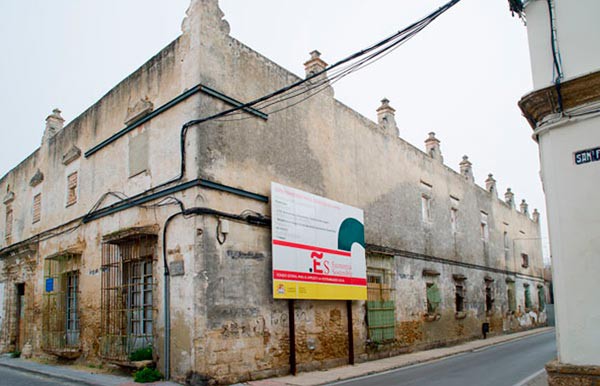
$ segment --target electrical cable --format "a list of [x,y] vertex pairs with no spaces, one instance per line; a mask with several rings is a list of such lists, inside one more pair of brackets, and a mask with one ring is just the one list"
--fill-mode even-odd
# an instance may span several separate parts
[[[383,47],[384,49],[377,51],[376,56],[412,37],[449,9],[458,3],[461,0],[452,0],[440,7],[435,11],[407,27],[368,47],[352,54],[327,67],[293,83],[265,95],[254,100],[203,118],[191,120],[182,125],[180,133],[180,153],[181,159],[179,175],[151,189],[153,191],[159,188],[180,180],[185,176],[186,167],[185,156],[185,141],[187,132],[190,127],[194,126],[226,116],[241,110],[256,106],[261,103],[284,94],[289,91],[297,88],[330,71]],[[374,56],[369,57],[371,60]]]

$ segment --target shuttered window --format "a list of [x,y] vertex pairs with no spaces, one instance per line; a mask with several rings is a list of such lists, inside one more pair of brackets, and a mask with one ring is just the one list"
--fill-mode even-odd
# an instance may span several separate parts
[[370,341],[378,343],[395,339],[395,305],[391,295],[392,290],[390,284],[390,272],[387,270],[369,268],[367,275],[368,298],[367,305],[367,321]]
[[67,178],[67,206],[74,205],[77,201],[77,193],[78,177],[78,173],[76,172],[72,172],[74,173],[69,174]]
[[434,283],[426,283],[427,309],[427,313],[431,315],[436,314],[438,311],[439,304],[441,303],[441,297],[439,287]]
[[41,218],[41,193],[39,193],[34,196],[33,201],[33,223],[39,222]]

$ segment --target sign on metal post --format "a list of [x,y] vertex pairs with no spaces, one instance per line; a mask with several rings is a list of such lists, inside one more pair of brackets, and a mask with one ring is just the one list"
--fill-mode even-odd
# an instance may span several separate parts
[[363,210],[280,184],[271,183],[273,272],[273,297],[280,299],[367,300],[367,294]]

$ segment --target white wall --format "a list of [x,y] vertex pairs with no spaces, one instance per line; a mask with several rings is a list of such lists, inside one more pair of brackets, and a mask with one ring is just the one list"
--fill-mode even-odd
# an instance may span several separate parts
[[[600,23],[597,22],[597,18],[600,13],[600,0],[552,0],[555,5],[555,17],[559,52],[561,57],[564,79],[570,79],[600,69],[600,51],[598,47],[598,37],[600,37]],[[543,88],[553,84],[553,60],[550,35],[551,37],[547,0],[531,0],[526,7],[527,26],[534,86],[535,89]]]
[[576,166],[573,152],[600,146],[600,116],[554,128],[539,136],[541,165],[546,196],[552,259],[556,308],[559,360],[564,363],[583,365],[600,365],[600,303],[598,299],[600,284],[598,277],[600,270],[600,202],[597,198],[597,193],[600,187],[600,162],[592,162]]

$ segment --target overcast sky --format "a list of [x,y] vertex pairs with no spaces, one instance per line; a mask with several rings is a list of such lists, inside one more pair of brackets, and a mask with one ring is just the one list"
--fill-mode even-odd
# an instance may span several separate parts
[[[517,106],[518,99],[532,89],[526,30],[520,19],[511,17],[506,0],[463,0],[417,36],[385,58],[335,84],[335,95],[339,100],[371,119],[376,120],[375,110],[384,96],[391,100],[403,138],[422,149],[428,132],[435,131],[440,141],[445,163],[456,170],[463,155],[467,154],[473,163],[476,182],[482,186],[489,172],[494,174],[501,195],[511,186],[518,204],[523,197],[543,214],[543,232],[546,236],[545,205],[539,175],[538,147],[531,137],[532,132]],[[180,34],[180,26],[190,0],[74,0],[32,1],[2,0],[0,4],[0,48],[2,55],[0,62],[0,177],[38,148],[43,133],[46,116],[57,106],[68,123]],[[332,63],[397,31],[444,4],[446,0],[302,0],[221,0],[220,4],[231,27],[232,36],[298,75],[304,75],[303,63],[312,49],[319,49],[325,62]]]

